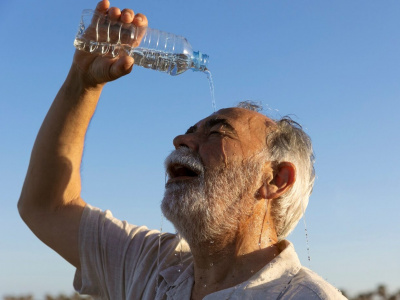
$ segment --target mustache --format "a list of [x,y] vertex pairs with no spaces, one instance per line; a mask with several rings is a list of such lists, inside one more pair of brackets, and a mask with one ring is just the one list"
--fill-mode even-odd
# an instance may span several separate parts
[[186,147],[181,147],[171,152],[171,153],[165,160],[164,164],[167,174],[170,175],[169,171],[172,165],[180,165],[189,169],[200,175],[204,175],[205,168],[203,163],[199,155],[190,149]]

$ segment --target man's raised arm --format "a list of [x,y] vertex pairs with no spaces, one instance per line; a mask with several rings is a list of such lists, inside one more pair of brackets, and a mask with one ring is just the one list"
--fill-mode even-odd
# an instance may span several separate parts
[[[80,197],[81,187],[80,167],[87,128],[96,108],[102,89],[106,83],[129,73],[133,65],[133,59],[127,56],[116,58],[92,55],[81,51],[76,51],[70,71],[63,85],[58,93],[45,118],[39,132],[34,145],[28,170],[18,204],[20,215],[36,236],[76,267],[80,267],[78,248],[78,235],[80,220],[85,203]],[[145,16],[140,14],[134,15],[133,10],[125,9],[121,12],[118,8],[109,8],[109,0],[103,0],[98,4],[96,9],[101,13],[108,13],[110,19],[127,23],[133,23],[137,26],[147,26],[147,20]]]

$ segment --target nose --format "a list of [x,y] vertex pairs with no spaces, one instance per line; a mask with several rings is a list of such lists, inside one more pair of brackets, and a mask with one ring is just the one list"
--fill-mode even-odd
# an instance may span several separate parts
[[194,134],[185,134],[183,135],[179,135],[174,138],[173,143],[173,144],[176,150],[177,149],[181,147],[186,147],[192,150],[197,152],[199,147],[198,142]]

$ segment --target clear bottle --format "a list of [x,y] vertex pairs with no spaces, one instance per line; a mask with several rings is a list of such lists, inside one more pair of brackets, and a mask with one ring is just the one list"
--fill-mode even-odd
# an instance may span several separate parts
[[75,38],[74,45],[78,50],[104,55],[110,55],[114,57],[121,55],[128,55],[133,57],[136,65],[174,75],[178,75],[189,69],[196,71],[207,71],[206,67],[209,59],[208,55],[194,51],[188,41],[184,37],[161,31],[156,29],[136,27],[132,24],[126,24],[118,22],[111,22],[107,15],[101,14],[93,10],[88,9],[83,11],[77,34]]

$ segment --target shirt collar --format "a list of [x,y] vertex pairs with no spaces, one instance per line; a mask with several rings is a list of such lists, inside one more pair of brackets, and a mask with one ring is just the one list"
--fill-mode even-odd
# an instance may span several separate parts
[[176,286],[183,282],[184,281],[189,277],[194,277],[194,273],[193,262],[192,262],[188,265],[181,264],[177,265],[171,266],[161,271],[160,270],[160,274],[169,286]]
[[256,286],[277,280],[284,282],[289,283],[293,277],[293,276],[297,274],[301,268],[301,264],[297,255],[294,248],[293,244],[286,240],[279,242],[278,246],[281,251],[279,255],[264,267],[248,280],[247,288],[256,287]]
[[[300,262],[293,245],[288,241],[284,240],[279,243],[278,246],[281,251],[279,255],[246,281],[237,286],[211,294],[206,297],[211,299],[219,293],[225,294],[230,293],[233,297],[232,288],[238,293],[250,288],[254,289],[261,288],[265,289],[265,285],[269,284],[273,285],[278,282],[283,283],[281,294],[284,290],[285,284],[288,284],[301,268]],[[189,288],[191,290],[194,280],[194,270],[192,261],[186,260],[184,264],[174,265],[167,268],[161,271],[160,274],[170,288],[169,294],[172,296],[181,290],[185,290],[185,293]]]
[[204,300],[235,299],[260,299],[265,297],[266,290],[268,291],[269,299],[278,299],[286,290],[294,276],[298,273],[301,268],[300,262],[292,244],[286,240],[279,243],[278,246],[281,251],[279,255],[255,274],[248,280],[236,286],[210,294],[205,297]]

